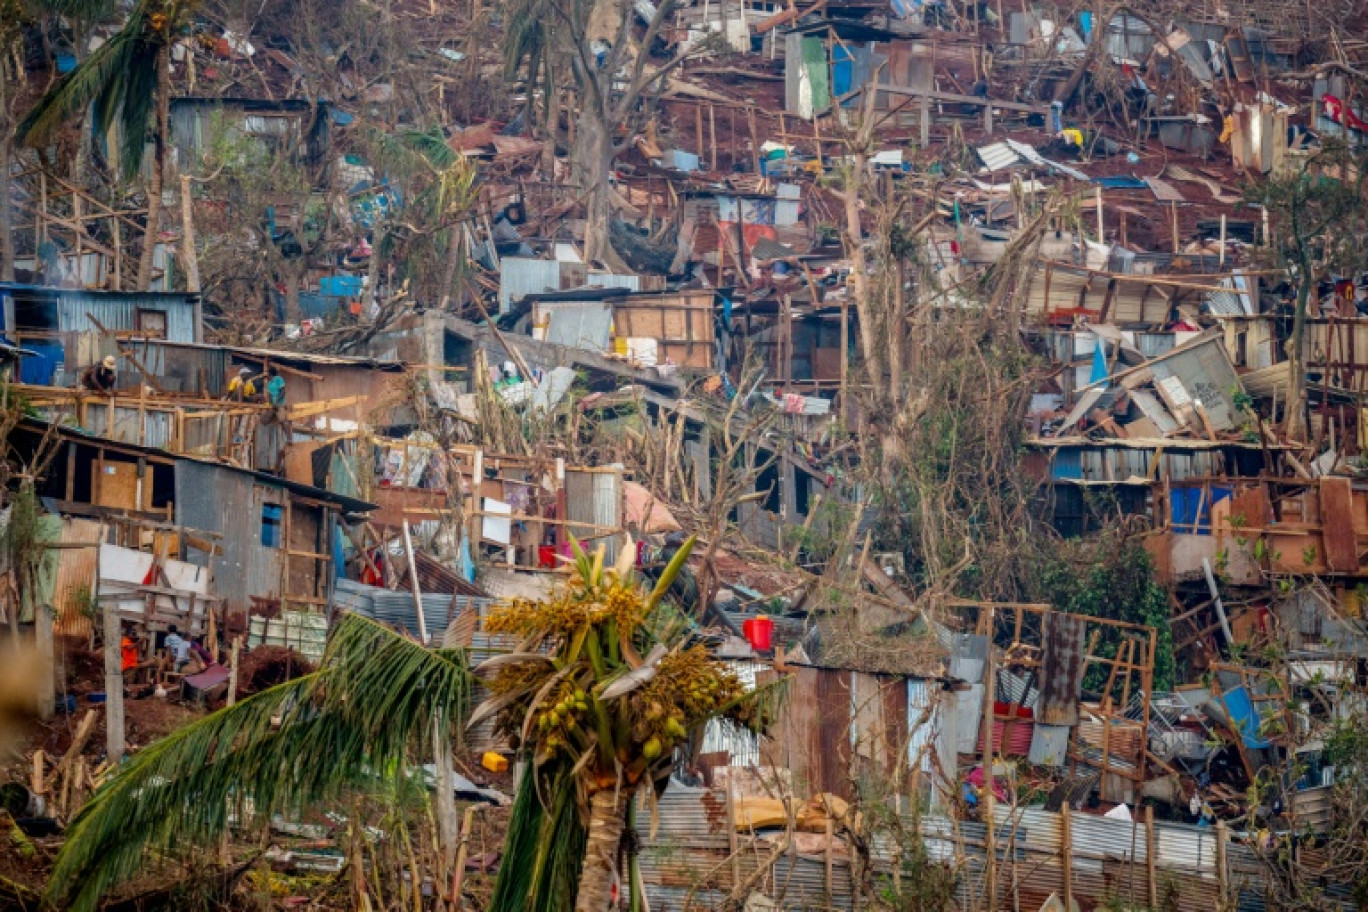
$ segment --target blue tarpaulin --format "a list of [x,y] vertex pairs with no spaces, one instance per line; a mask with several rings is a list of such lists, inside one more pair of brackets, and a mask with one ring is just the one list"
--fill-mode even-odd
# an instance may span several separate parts
[[1094,384],[1104,380],[1108,377],[1108,370],[1106,358],[1105,345],[1100,338],[1095,347],[1093,361],[1089,379],[1089,384]]
[[1270,742],[1259,734],[1260,718],[1248,691],[1243,687],[1238,687],[1224,693],[1221,697],[1222,703],[1235,729],[1240,733],[1245,746],[1251,749],[1269,748]]
[[325,277],[320,280],[320,294],[337,297],[355,298],[361,295],[363,281],[362,277],[343,274]]
[[849,50],[842,44],[836,44],[832,49],[832,66],[833,94],[839,97],[851,91],[853,76],[853,59]]
[[1212,486],[1209,498],[1202,488],[1181,488],[1173,489],[1170,494],[1171,526],[1174,532],[1185,534],[1211,535],[1210,509],[1213,504],[1231,496],[1231,489]]
[[52,386],[56,369],[65,363],[64,347],[60,342],[26,339],[23,347],[34,354],[23,356],[20,365],[20,382],[33,385]]
[[1149,188],[1144,180],[1132,176],[1118,175],[1119,176],[1096,177],[1092,179],[1094,183],[1108,189],[1134,189],[1141,190]]

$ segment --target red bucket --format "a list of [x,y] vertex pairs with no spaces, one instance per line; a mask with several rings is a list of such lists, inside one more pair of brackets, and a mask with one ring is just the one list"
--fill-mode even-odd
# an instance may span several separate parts
[[760,615],[754,618],[745,620],[742,625],[743,632],[753,649],[759,652],[768,652],[772,647],[773,622],[766,616]]

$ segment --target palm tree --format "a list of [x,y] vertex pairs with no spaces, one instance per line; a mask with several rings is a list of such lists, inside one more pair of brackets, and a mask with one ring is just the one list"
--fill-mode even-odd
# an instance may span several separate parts
[[406,760],[427,747],[434,731],[449,733],[467,713],[471,679],[462,650],[430,650],[368,619],[347,613],[334,628],[318,671],[265,691],[195,722],[133,755],[92,798],[69,827],[49,883],[48,899],[54,908],[93,912],[101,896],[138,873],[153,852],[182,860],[214,844],[231,817],[261,819],[339,797],[349,789],[373,789],[400,776]]
[[[142,167],[150,118],[155,114],[152,171],[147,189],[147,218],[137,280],[138,290],[149,290],[161,214],[169,119],[169,49],[178,28],[196,4],[190,0],[139,0],[121,29],[40,99],[19,125],[16,139],[33,147],[44,145],[72,118],[80,118],[93,103],[96,126],[105,134],[117,119],[120,137],[119,158],[124,177],[130,180]],[[78,0],[67,0],[54,6],[72,10],[87,5]]]
[[[577,546],[570,584],[547,602],[516,600],[494,611],[488,622],[489,632],[513,635],[523,643],[515,652],[483,662],[476,674],[489,677],[492,696],[471,715],[470,726],[490,717],[530,762],[520,784],[492,906],[502,912],[600,912],[608,907],[619,849],[634,797],[645,789],[654,797],[665,789],[675,764],[675,750],[708,720],[721,719],[758,730],[773,713],[783,681],[748,693],[731,671],[708,656],[703,645],[693,642],[691,621],[660,603],[694,546],[691,538],[672,560],[648,597],[631,571],[635,549],[624,548],[616,567],[605,569],[602,545],[591,559]],[[639,889],[634,864],[629,888]]]

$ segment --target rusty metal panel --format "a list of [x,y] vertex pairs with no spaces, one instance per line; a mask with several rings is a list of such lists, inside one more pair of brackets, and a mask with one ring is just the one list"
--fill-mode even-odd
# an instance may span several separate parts
[[1043,617],[1043,648],[1040,698],[1036,710],[1036,718],[1043,724],[1057,726],[1072,726],[1078,722],[1078,702],[1081,689],[1085,646],[1085,622],[1083,618],[1061,612],[1048,612]]
[[[61,549],[54,593],[54,605],[57,614],[52,632],[57,636],[88,639],[92,634],[93,619],[86,610],[92,603],[98,560],[98,547]],[[106,528],[103,524],[95,521],[67,517],[63,522],[60,542],[68,545],[78,543],[98,543],[103,540]]]
[[813,792],[821,791],[836,794],[850,801],[853,797],[849,780],[851,713],[851,673],[844,670],[818,669],[815,689],[817,722],[807,733],[808,758],[813,774],[811,781]]
[[815,758],[810,757],[808,733],[817,727],[816,690],[820,669],[801,666],[794,668],[778,718],[770,729],[769,736],[761,744],[762,765],[790,770],[797,793],[804,794],[819,789],[815,786],[820,780],[820,754]]
[[1331,570],[1339,572],[1355,572],[1359,566],[1356,536],[1353,524],[1353,512],[1351,479],[1344,477],[1323,477],[1319,480],[1320,488],[1320,502],[1324,544],[1327,561]]

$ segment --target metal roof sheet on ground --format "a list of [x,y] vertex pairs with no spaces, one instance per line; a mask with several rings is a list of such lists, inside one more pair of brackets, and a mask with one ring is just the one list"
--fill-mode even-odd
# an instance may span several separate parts
[[1008,138],[1004,142],[1010,149],[1030,164],[1040,167],[1045,167],[1079,181],[1086,182],[1091,179],[1087,175],[1078,170],[1066,165],[1046,159],[1032,146]]
[[1186,202],[1184,195],[1170,184],[1157,177],[1145,177],[1144,182],[1153,193],[1156,199],[1161,202]]
[[976,153],[990,172],[1004,170],[1021,163],[1023,158],[1005,142],[1000,142],[976,148]]

